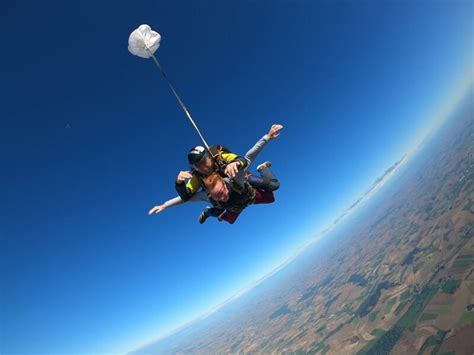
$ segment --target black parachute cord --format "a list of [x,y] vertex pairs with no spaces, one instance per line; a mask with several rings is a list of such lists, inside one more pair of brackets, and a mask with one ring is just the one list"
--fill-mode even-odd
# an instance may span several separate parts
[[212,155],[210,151],[210,148],[199,129],[190,114],[187,108],[179,96],[175,89],[170,80],[167,76],[164,70],[161,65],[157,59],[149,49],[147,47],[147,50],[153,60],[160,71],[163,77],[167,83],[178,102],[181,107],[186,115],[190,122],[193,126],[204,144],[208,152]]

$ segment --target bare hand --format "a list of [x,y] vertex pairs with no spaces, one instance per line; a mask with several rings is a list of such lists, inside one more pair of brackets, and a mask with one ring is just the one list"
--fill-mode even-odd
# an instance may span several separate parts
[[280,135],[280,131],[283,129],[283,125],[277,124],[273,124],[271,127],[271,128],[267,134],[268,135],[270,140],[273,139],[277,138]]
[[165,204],[161,204],[163,205],[158,205],[153,207],[153,208],[149,210],[148,214],[150,215],[154,213],[158,214],[159,213],[163,211],[167,208]]
[[187,179],[188,179],[192,178],[192,174],[188,171],[180,171],[177,177],[176,182],[178,183],[182,183]]
[[238,172],[239,163],[237,162],[232,162],[226,166],[225,171],[226,175],[227,175],[232,178],[235,177]]

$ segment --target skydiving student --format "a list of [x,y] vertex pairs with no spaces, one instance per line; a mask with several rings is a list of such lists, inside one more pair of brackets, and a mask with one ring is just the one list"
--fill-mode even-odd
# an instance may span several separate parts
[[[201,157],[196,157],[196,149],[193,149],[187,157],[193,169],[193,175],[188,171],[180,171],[176,182],[177,190],[183,192],[178,196],[160,205],[154,206],[149,212],[150,215],[154,213],[159,213],[163,211],[167,208],[175,206],[187,201],[208,201],[208,197],[206,191],[196,191],[203,188],[203,178],[211,174],[218,169],[217,164],[213,163],[208,154],[203,150],[199,153]],[[245,178],[253,187],[266,191],[275,191],[279,186],[279,182],[272,174],[268,175],[265,169],[257,176],[248,173],[247,170],[261,151],[269,141],[278,137],[283,126],[278,124],[273,124],[268,133],[261,138],[246,154],[244,158],[246,162],[245,164],[237,163],[240,165],[245,165],[245,169],[237,169],[237,173],[232,167],[224,166],[224,174],[227,170],[229,175],[239,182],[242,187]],[[227,151],[220,151],[224,156],[221,158],[230,162],[230,163],[243,161],[238,156]],[[212,211],[200,216],[200,222],[203,223],[207,217],[211,215]],[[185,184],[184,182],[187,178],[190,180]],[[263,166],[262,164],[258,167],[262,170]],[[209,174],[205,175],[206,171]]]
[[[199,220],[201,224],[205,222],[208,217],[217,217],[219,221],[225,220],[229,223],[233,224],[244,209],[252,204],[265,204],[275,202],[273,191],[277,189],[271,191],[253,187],[248,180],[244,180],[241,184],[234,179],[228,177],[224,178],[218,174],[215,173],[204,179],[204,182],[208,196],[209,201],[213,206],[205,209],[200,215]],[[270,170],[270,161],[259,165],[257,169],[263,179],[268,178],[274,181],[279,182]]]

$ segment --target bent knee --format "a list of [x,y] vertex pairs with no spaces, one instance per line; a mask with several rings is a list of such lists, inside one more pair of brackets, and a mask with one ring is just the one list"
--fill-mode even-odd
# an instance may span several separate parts
[[273,191],[275,191],[279,189],[280,185],[280,184],[279,180],[275,179],[274,179],[270,181],[268,185],[268,190]]

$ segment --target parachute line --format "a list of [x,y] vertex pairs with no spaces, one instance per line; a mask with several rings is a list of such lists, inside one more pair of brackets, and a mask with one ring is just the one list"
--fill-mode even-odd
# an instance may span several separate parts
[[180,98],[171,82],[168,78],[160,63],[159,62],[152,52],[147,48],[146,49],[157,66],[161,73],[163,77],[166,81],[177,100],[179,104],[183,110],[200,137],[206,148],[209,152],[209,146],[200,131],[196,124],[191,116],[191,115],[183,102]]

